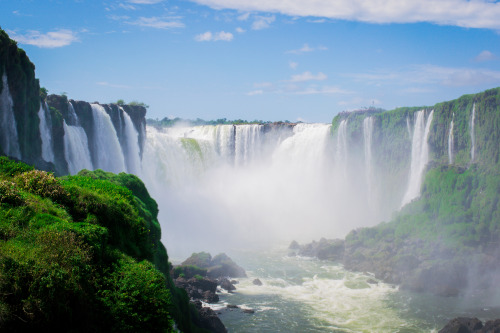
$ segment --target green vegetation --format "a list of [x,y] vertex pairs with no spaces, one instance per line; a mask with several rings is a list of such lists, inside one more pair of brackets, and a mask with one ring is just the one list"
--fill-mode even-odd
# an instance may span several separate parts
[[[147,124],[151,126],[162,127],[170,127],[178,125],[200,126],[205,125],[232,125],[255,124],[270,124],[275,122],[268,121],[258,120],[249,121],[240,119],[234,120],[229,120],[225,118],[221,118],[216,120],[209,120],[209,121],[198,118],[194,120],[190,120],[184,119],[177,117],[172,119],[167,117],[160,120],[158,119],[147,119]],[[274,123],[290,124],[294,123],[287,120],[283,121],[279,121]]]
[[50,330],[82,332],[86,331],[161,332],[173,331],[173,321],[184,333],[201,331],[190,322],[195,310],[190,307],[185,291],[175,288],[170,276],[167,253],[160,241],[161,232],[157,219],[158,208],[140,180],[135,176],[122,173],[117,175],[99,170],[82,172],[78,175],[59,178],[21,163],[14,162],[5,157],[0,158],[0,331]]

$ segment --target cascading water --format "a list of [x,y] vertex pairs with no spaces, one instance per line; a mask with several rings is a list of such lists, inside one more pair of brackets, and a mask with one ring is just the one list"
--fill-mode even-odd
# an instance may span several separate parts
[[54,162],[54,155],[52,139],[52,125],[51,127],[52,122],[50,114],[48,107],[46,103],[40,103],[40,108],[38,114],[40,122],[39,125],[40,134],[42,142],[42,157],[45,161],[50,162]]
[[18,140],[17,127],[13,109],[13,102],[10,94],[7,77],[5,71],[2,77],[3,88],[0,95],[0,146],[4,154],[21,160],[21,154]]
[[452,118],[450,125],[449,133],[448,138],[448,151],[449,163],[450,165],[453,164],[453,160],[454,156],[453,157],[454,151],[454,136],[453,132],[454,126],[454,112]]
[[229,162],[234,161],[234,154],[235,146],[234,148],[235,138],[235,125],[218,125],[216,128],[216,151],[222,158],[225,162]]
[[372,183],[373,179],[372,168],[372,141],[373,129],[374,117],[368,117],[363,120],[364,151],[365,163],[365,174],[367,190],[368,202],[370,206],[372,202]]
[[140,155],[139,140],[139,134],[136,129],[129,115],[121,108],[120,109],[123,115],[124,123],[124,127],[123,129],[125,141],[125,154],[126,160],[127,172],[135,174],[139,174],[141,167]]
[[94,167],[100,169],[111,172],[118,173],[126,170],[124,156],[118,138],[117,134],[110,117],[106,112],[103,106],[96,104],[91,104],[94,123],[94,140],[93,144],[95,156],[95,163]]
[[475,134],[474,130],[475,120],[475,103],[473,106],[472,112],[470,129],[471,145],[471,154],[470,152],[471,159],[471,163],[473,163],[475,158]]
[[346,173],[347,165],[347,120],[342,120],[339,125],[338,129],[337,130],[337,140],[336,157],[336,161],[338,165],[342,165],[344,173]]
[[69,101],[68,102],[68,119],[67,123],[72,126],[80,126],[80,123],[77,115],[74,108],[73,104]]
[[404,196],[401,206],[405,205],[420,195],[420,189],[423,172],[428,162],[429,158],[428,137],[433,116],[433,109],[430,113],[425,124],[425,110],[422,110],[415,113],[415,122],[412,142],[411,163],[410,174],[407,191]]
[[257,158],[260,152],[261,148],[261,133],[262,125],[255,124],[251,125],[244,125],[236,126],[235,139],[235,165],[246,165]]
[[87,136],[83,128],[78,126],[67,125],[65,121],[63,121],[64,135],[64,152],[65,158],[68,164],[68,170],[70,174],[75,174],[84,169],[92,170],[93,168],[90,155]]
[[412,138],[411,129],[410,121],[409,116],[406,117],[406,121],[408,136],[410,138]]

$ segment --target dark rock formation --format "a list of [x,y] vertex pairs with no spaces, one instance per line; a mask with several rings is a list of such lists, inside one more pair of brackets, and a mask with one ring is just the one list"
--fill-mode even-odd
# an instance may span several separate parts
[[219,297],[216,293],[217,283],[214,281],[205,277],[195,277],[188,279],[182,277],[178,277],[178,278],[174,280],[176,287],[185,289],[190,299],[197,300],[203,300],[208,303],[215,303],[219,301]]
[[480,320],[476,318],[459,317],[451,320],[438,332],[441,333],[500,333],[500,319],[493,320],[486,322],[483,326],[483,324]]
[[257,279],[254,279],[252,283],[255,285],[260,286],[264,285],[263,284],[260,279],[256,278]]
[[194,320],[196,325],[200,327],[208,330],[215,333],[223,333],[227,332],[226,328],[213,310],[208,307],[203,307],[201,301],[195,301],[193,303],[198,311],[199,317]]
[[227,278],[223,277],[224,278],[218,278],[217,281],[219,286],[223,289],[227,290],[229,292],[233,292],[231,291],[236,290],[236,288]]

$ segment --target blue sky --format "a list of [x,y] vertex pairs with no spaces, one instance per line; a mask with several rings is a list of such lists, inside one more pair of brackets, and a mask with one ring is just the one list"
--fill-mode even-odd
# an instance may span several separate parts
[[162,0],[0,0],[0,25],[27,53],[36,66],[36,75],[51,94],[64,92],[72,99],[107,103],[121,99],[149,104],[148,117],[155,118],[172,117],[213,119],[222,118],[329,122],[340,111],[372,106],[390,109],[399,106],[429,105],[500,86],[500,2],[488,0],[407,0],[309,0],[202,0],[182,1]]

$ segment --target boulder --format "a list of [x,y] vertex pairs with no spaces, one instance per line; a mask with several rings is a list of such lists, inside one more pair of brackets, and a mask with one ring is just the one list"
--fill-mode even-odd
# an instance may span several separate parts
[[237,289],[236,288],[227,278],[219,278],[217,281],[221,288],[226,290],[230,292]]
[[474,333],[478,332],[483,328],[483,324],[479,319],[475,318],[458,317],[453,319],[446,324],[438,333]]
[[254,279],[252,283],[255,285],[260,286],[264,285],[263,284],[260,279],[256,278],[257,279]]
[[194,320],[197,325],[211,332],[218,333],[225,333],[228,331],[225,327],[222,322],[214,311],[208,307],[203,307],[201,301],[195,301],[193,303],[198,311],[199,317]]

